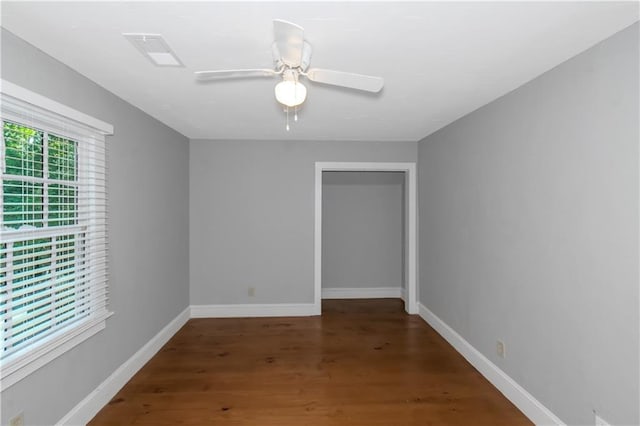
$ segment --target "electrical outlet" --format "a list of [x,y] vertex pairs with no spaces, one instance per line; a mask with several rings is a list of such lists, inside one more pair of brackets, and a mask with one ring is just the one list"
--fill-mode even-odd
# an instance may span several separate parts
[[506,350],[504,342],[500,340],[497,340],[496,345],[496,349],[497,355],[501,358],[505,358],[506,356]]
[[255,295],[255,288],[253,287],[249,287],[248,290],[248,296],[250,297],[254,297]]
[[24,426],[24,415],[22,412],[10,419],[9,424],[9,426]]
[[595,425],[598,426],[611,426],[610,423],[607,422],[599,416],[600,415],[594,413],[595,415]]

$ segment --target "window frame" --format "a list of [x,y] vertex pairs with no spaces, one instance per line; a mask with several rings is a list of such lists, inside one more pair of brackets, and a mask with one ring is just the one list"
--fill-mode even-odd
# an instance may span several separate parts
[[[86,149],[87,142],[104,144],[106,136],[113,134],[113,126],[100,120],[7,81],[0,79],[0,122],[8,121],[30,127],[34,127],[45,132],[77,141],[77,150]],[[6,389],[51,361],[102,330],[106,327],[106,319],[113,314],[107,308],[106,298],[104,304],[92,314],[53,333],[14,353],[0,364],[0,391]],[[4,147],[0,151],[0,164],[4,181],[5,152]],[[5,235],[9,237],[19,235],[20,231],[4,231],[0,230],[0,237]],[[103,243],[106,252],[106,237]],[[95,284],[89,283],[90,288]]]

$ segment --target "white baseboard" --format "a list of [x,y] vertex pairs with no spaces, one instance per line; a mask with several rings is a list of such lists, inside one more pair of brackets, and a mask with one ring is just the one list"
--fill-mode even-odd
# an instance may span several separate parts
[[359,288],[355,287],[351,288],[341,288],[337,287],[329,288],[322,288],[322,299],[358,299],[381,298],[400,298],[404,300],[404,289],[398,286],[399,287],[377,287]]
[[419,304],[419,315],[446,340],[490,382],[502,393],[536,425],[565,425],[562,421],[516,382],[475,348],[454,330],[422,304]]
[[118,368],[92,392],[79,403],[56,424],[58,425],[86,425],[113,397],[160,349],[189,319],[190,311],[189,306],[175,318],[139,350]]
[[262,317],[280,317],[309,316],[320,315],[320,311],[319,307],[312,303],[307,304],[245,304],[223,305],[191,305],[191,318],[219,318]]

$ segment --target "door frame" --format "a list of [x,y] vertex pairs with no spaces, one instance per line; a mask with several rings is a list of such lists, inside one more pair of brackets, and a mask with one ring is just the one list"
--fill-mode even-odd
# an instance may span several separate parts
[[408,314],[418,314],[417,291],[417,185],[416,162],[315,162],[315,216],[314,239],[314,309],[318,315],[321,314],[322,266],[322,177],[324,171],[389,171],[404,172],[405,176],[405,265],[405,309]]

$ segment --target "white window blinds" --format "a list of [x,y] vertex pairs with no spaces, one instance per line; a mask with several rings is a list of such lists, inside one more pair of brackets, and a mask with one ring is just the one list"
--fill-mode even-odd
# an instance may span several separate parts
[[107,315],[107,216],[105,132],[70,118],[3,93],[1,113],[2,123],[0,166],[2,170],[2,184],[0,188],[1,235],[0,242],[0,335],[3,388],[7,378],[22,368],[75,338],[97,324],[103,324]]

